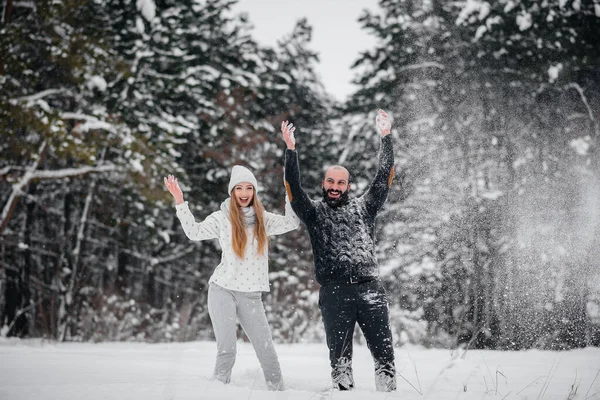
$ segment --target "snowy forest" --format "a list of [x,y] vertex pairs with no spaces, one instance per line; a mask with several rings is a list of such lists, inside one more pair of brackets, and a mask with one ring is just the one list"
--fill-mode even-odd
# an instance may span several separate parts
[[[380,0],[377,9],[363,11],[359,24],[378,41],[376,47],[358,55],[353,66],[358,89],[343,103],[332,99],[315,70],[320,58],[311,49],[311,22],[300,18],[275,48],[262,46],[252,37],[252,21],[231,11],[234,0],[2,0],[0,36],[0,335],[70,341],[131,341],[160,342],[213,339],[206,301],[208,280],[221,257],[217,241],[191,242],[184,235],[162,177],[176,174],[197,220],[203,219],[224,200],[231,167],[240,163],[254,170],[266,210],[284,213],[283,167],[285,146],[278,128],[282,120],[294,122],[303,184],[313,198],[319,198],[324,167],[341,163],[350,170],[354,196],[361,195],[376,172],[379,137],[373,122],[379,107],[391,113],[397,175],[376,226],[381,277],[389,294],[392,330],[396,344],[413,343],[431,347],[505,349],[564,349],[600,345],[600,3],[596,0]],[[303,228],[270,240],[271,291],[263,296],[274,338],[278,343],[324,342],[309,236]]]

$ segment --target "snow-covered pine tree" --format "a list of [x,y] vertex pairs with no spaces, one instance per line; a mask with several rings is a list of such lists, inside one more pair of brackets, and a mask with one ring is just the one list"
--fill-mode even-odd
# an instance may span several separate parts
[[[387,233],[400,232],[400,239],[384,243],[388,250],[383,259],[392,273],[390,289],[398,295],[400,309],[408,309],[427,321],[429,334],[441,337],[443,332],[476,347],[550,346],[552,333],[537,342],[530,340],[542,334],[554,312],[536,313],[548,298],[547,290],[521,290],[511,285],[522,277],[526,283],[538,280],[543,261],[567,221],[547,224],[555,206],[545,208],[523,196],[529,191],[543,197],[556,190],[574,195],[583,209],[590,210],[590,188],[597,179],[597,167],[584,167],[585,158],[573,163],[574,147],[585,157],[590,140],[579,133],[583,130],[594,135],[598,128],[590,104],[597,104],[597,85],[593,85],[595,51],[589,47],[597,21],[591,4],[551,2],[513,7],[516,3],[468,1],[460,5],[442,2],[382,1],[383,16],[367,14],[363,23],[381,39],[378,48],[365,54],[357,63],[365,71],[357,81],[363,85],[347,106],[349,112],[366,112],[387,99],[395,116],[403,151],[397,152],[403,165],[408,198],[396,209],[392,192],[388,210],[397,209],[388,219]],[[541,243],[532,242],[522,229],[529,204],[544,216],[537,227],[548,226],[554,232]],[[598,238],[592,219],[578,245],[569,246],[579,254]],[[579,74],[577,80],[557,85],[559,72],[567,64]],[[582,193],[572,168],[575,164],[592,173]],[[575,204],[570,197],[559,207],[573,213]],[[554,183],[539,191],[538,179]],[[580,316],[583,303],[580,299],[572,314]],[[566,43],[556,44],[553,34]],[[513,330],[525,319],[524,328]],[[557,135],[561,132],[572,132],[566,137]],[[536,255],[520,250],[524,246]],[[561,96],[546,95],[558,91]],[[398,330],[411,331],[401,325]]]
[[598,316],[589,316],[586,311],[597,304],[598,292],[584,280],[574,277],[595,276],[600,272],[592,260],[597,256],[598,230],[596,198],[600,173],[596,153],[599,124],[593,110],[600,106],[600,97],[597,42],[600,20],[600,8],[593,2],[545,1],[539,4],[494,1],[485,3],[466,2],[456,22],[473,44],[470,49],[473,68],[480,69],[482,97],[488,102],[484,126],[491,134],[504,157],[498,160],[504,165],[505,176],[501,183],[504,207],[504,231],[509,239],[501,256],[504,266],[497,275],[498,286],[507,290],[496,297],[500,320],[499,345],[509,347],[562,347],[585,346],[598,328]]
[[121,181],[137,181],[136,191],[140,192],[149,186],[143,177],[141,161],[150,156],[168,163],[169,155],[157,157],[157,149],[143,137],[136,136],[116,113],[106,107],[106,92],[121,63],[98,33],[96,15],[102,14],[102,8],[95,3],[48,1],[14,3],[11,12],[4,14],[0,44],[3,56],[2,92],[0,96],[0,124],[3,136],[2,169],[2,184],[8,188],[8,196],[2,198],[2,246],[10,271],[3,295],[7,300],[2,311],[3,334],[12,335],[40,335],[62,339],[76,334],[81,305],[94,297],[88,289],[97,287],[97,281],[90,286],[92,277],[103,276],[105,268],[94,274],[94,266],[104,265],[110,240],[108,236],[93,237],[91,226],[95,226],[107,203],[103,201],[102,185],[117,187]]

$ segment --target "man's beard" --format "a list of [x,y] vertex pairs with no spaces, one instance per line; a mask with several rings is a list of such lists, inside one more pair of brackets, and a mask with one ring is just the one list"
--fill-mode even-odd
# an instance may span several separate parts
[[[340,196],[337,198],[333,198],[329,197],[328,192],[323,186],[322,190],[323,194],[323,198],[326,203],[333,208],[338,207],[347,203],[349,199],[349,191],[347,190],[343,192],[337,191],[340,192]],[[335,191],[331,189],[330,188],[329,192]]]

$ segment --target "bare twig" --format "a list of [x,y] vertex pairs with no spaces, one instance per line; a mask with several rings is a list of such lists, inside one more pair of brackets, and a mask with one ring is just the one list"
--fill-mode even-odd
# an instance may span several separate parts
[[[600,369],[599,369],[596,374],[590,385],[590,386],[587,392],[586,391],[585,399],[589,398],[588,397],[588,394],[592,388],[594,383],[600,374]],[[594,394],[590,397],[596,396],[594,395],[599,393],[600,393],[600,392],[598,392]]]
[[516,393],[517,395],[524,391],[526,389],[534,384],[541,379],[547,377],[545,376],[540,376],[533,381],[518,392]]
[[420,378],[419,380],[418,372],[416,367],[416,363],[412,358],[409,351],[407,350],[406,352],[408,356],[409,359],[413,365],[415,373],[416,379],[417,377],[417,382],[420,390],[419,393],[423,392],[422,391],[422,387],[420,383]]
[[537,398],[537,400],[542,399],[545,394],[548,387],[560,363],[560,360],[562,360],[562,355],[561,358],[557,363],[555,363],[556,359],[556,357],[552,364],[549,373],[546,377],[546,379]]
[[505,381],[507,378],[501,370],[501,367],[499,366],[497,366],[496,373],[496,394],[498,394],[498,390],[499,386],[498,381],[498,375],[500,375],[505,378]]
[[410,382],[401,374],[399,372],[397,375],[406,381],[415,391],[421,395],[424,394]]
[[[486,369],[489,375],[490,379],[493,384],[494,380],[494,379],[492,375],[486,360],[485,359],[481,353],[480,354],[480,355],[483,360],[486,367]],[[498,392],[497,381],[496,380],[495,389],[496,395]]]

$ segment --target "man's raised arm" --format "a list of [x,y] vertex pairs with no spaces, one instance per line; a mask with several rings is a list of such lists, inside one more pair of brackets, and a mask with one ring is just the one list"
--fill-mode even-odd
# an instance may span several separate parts
[[286,189],[292,208],[299,218],[304,222],[314,218],[315,210],[315,206],[302,187],[301,188],[298,155],[295,149],[295,139],[294,135],[295,127],[287,121],[283,121],[281,127],[282,134],[287,147],[285,154],[285,181]]
[[387,197],[388,192],[394,177],[395,170],[392,138],[390,134],[391,130],[391,122],[389,116],[383,110],[379,110],[376,119],[377,128],[381,134],[382,138],[379,153],[379,165],[378,170],[374,179],[370,186],[364,195],[366,204],[370,212],[376,213],[383,205]]

